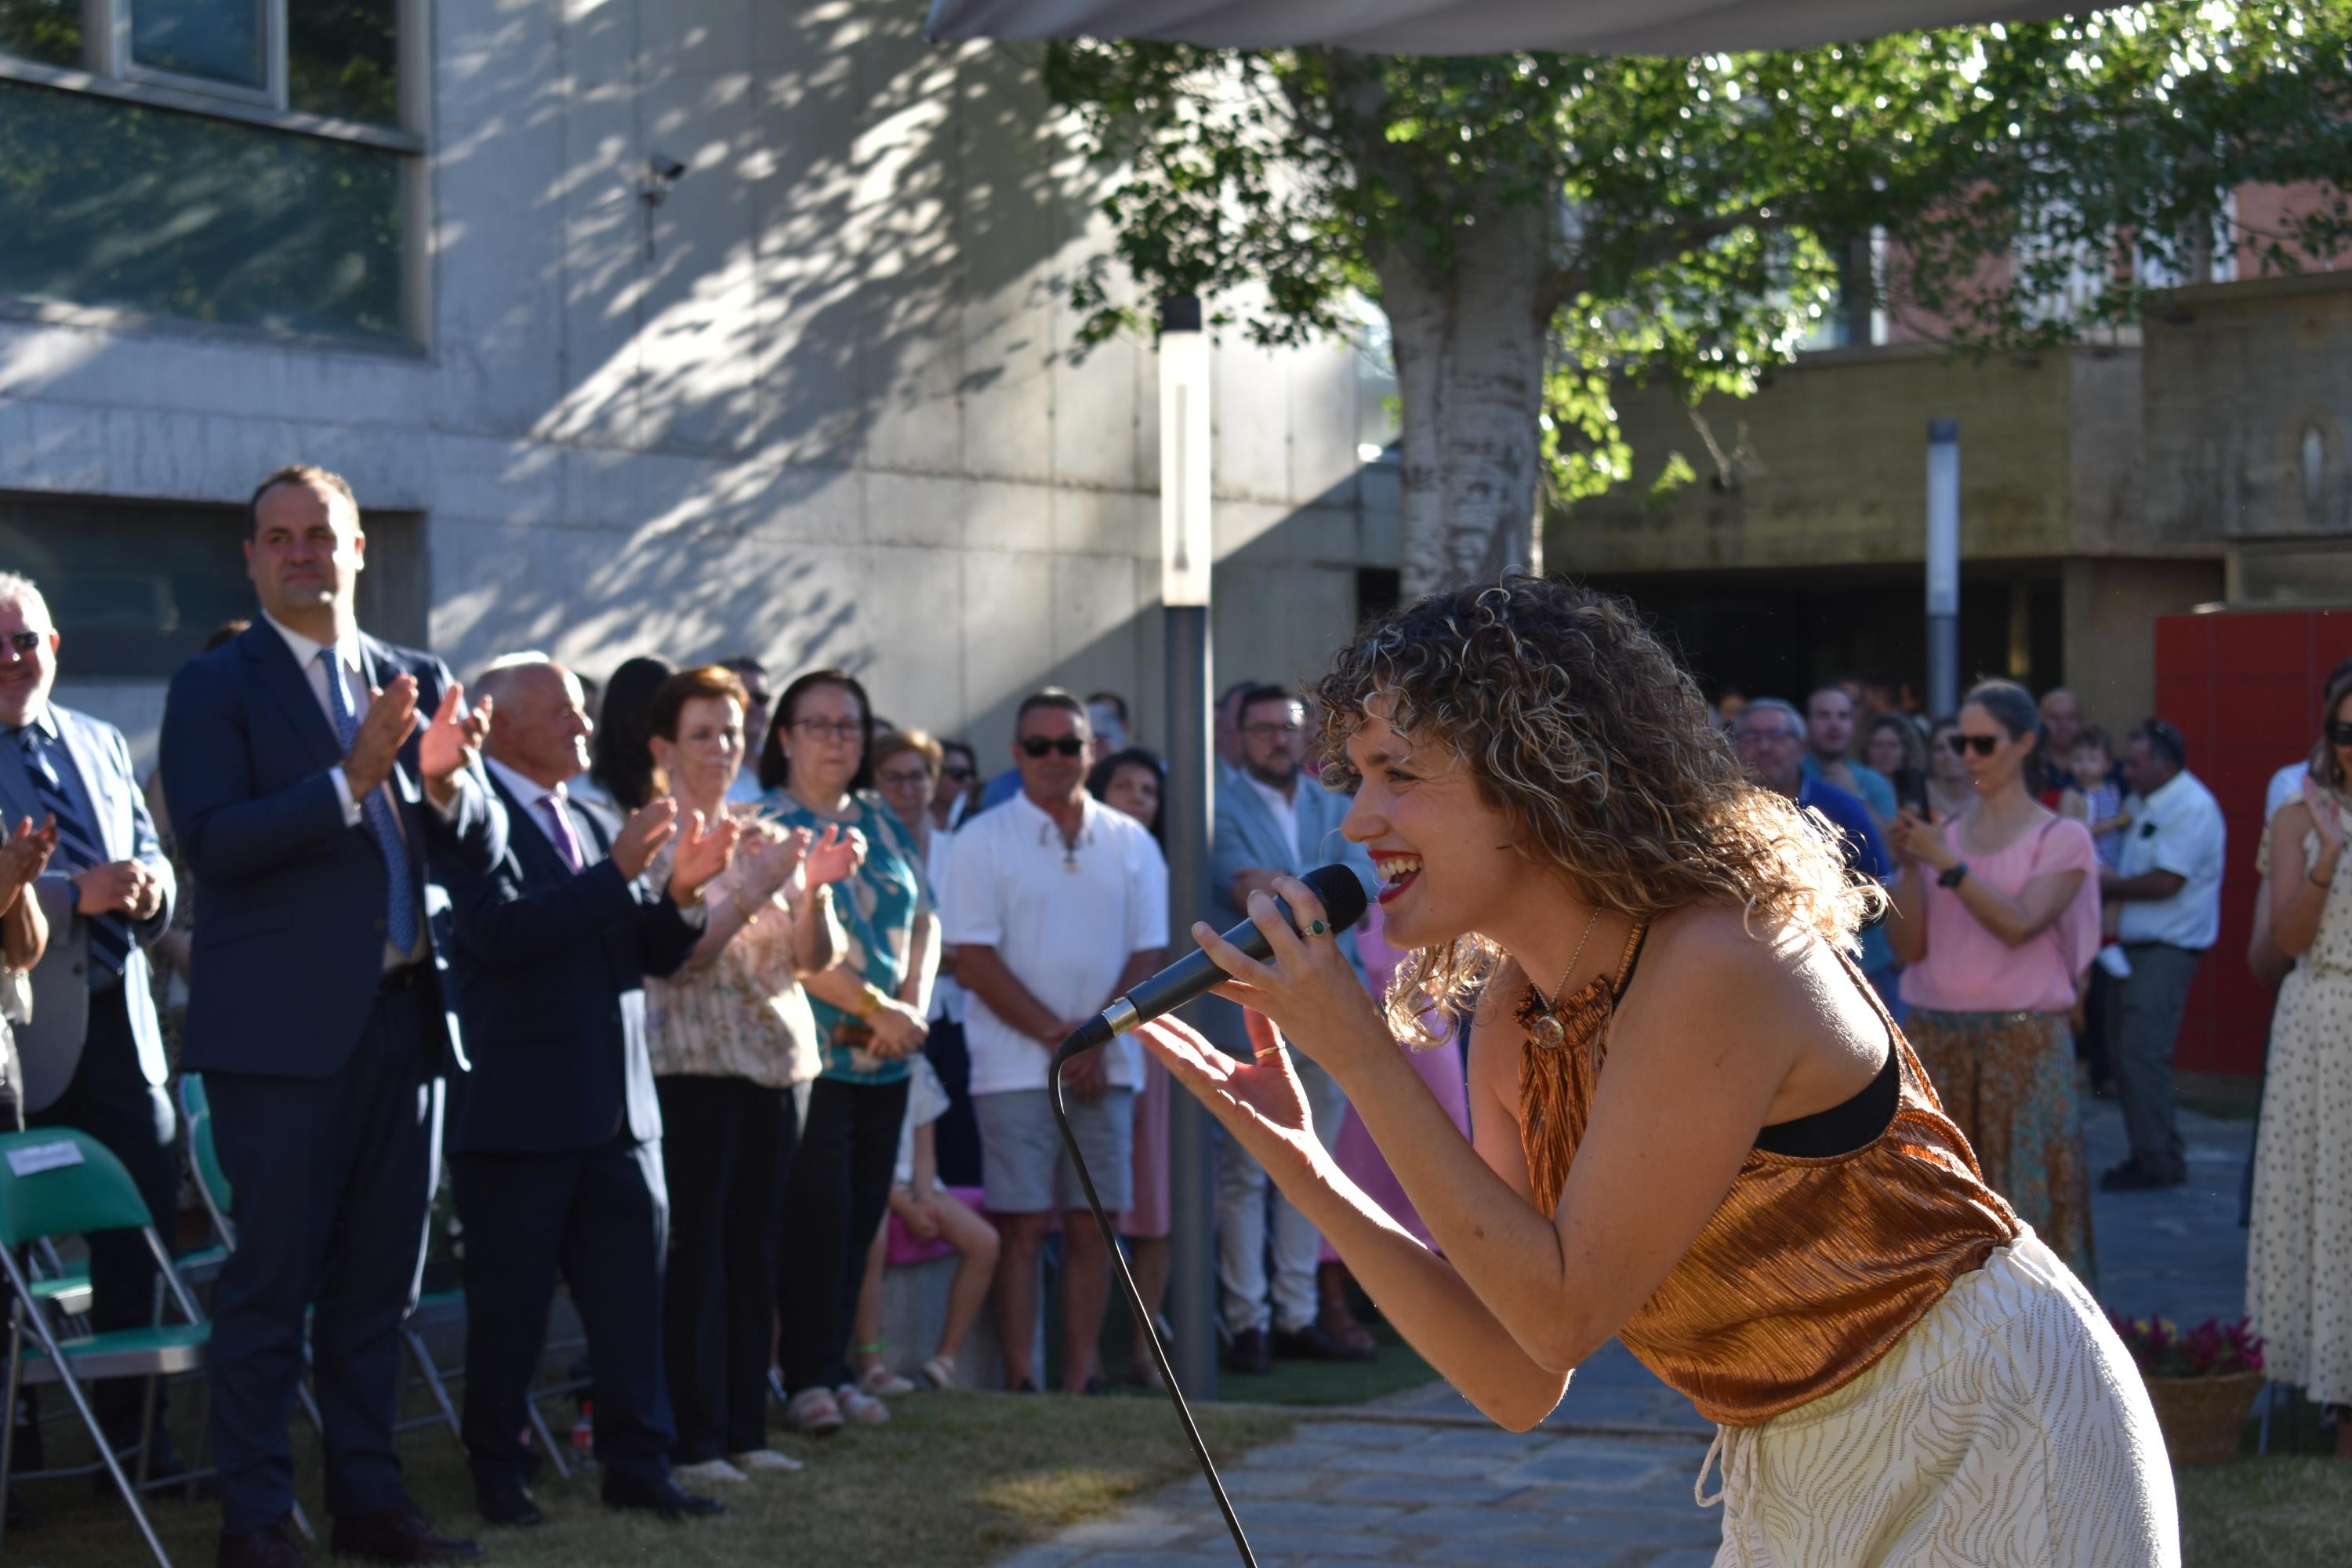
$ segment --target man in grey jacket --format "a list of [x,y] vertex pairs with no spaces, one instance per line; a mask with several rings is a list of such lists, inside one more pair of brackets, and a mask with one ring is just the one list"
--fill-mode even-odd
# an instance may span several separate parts
[[[169,927],[176,891],[174,876],[150,816],[124,738],[117,728],[51,700],[62,639],[38,586],[22,575],[0,573],[0,727],[8,732],[0,754],[0,827],[54,818],[58,845],[35,888],[50,931],[46,955],[32,974],[32,1019],[17,1030],[27,1122],[34,1126],[72,1126],[96,1138],[123,1162],[166,1237],[177,1205],[176,1117],[164,1089],[168,1065],[150,985],[146,948]],[[89,1237],[94,1329],[132,1328],[147,1321],[157,1269],[138,1233],[116,1230]],[[142,1387],[139,1380],[113,1380],[96,1390],[96,1410],[117,1447],[136,1444]],[[179,1468],[158,1423],[159,1446],[149,1473],[169,1475]]]
[[[1219,784],[1210,889],[1215,925],[1227,930],[1244,917],[1251,891],[1268,890],[1277,874],[1297,876],[1323,864],[1344,861],[1370,887],[1375,879],[1368,854],[1339,833],[1349,802],[1306,775],[1305,706],[1296,695],[1278,686],[1259,685],[1240,693],[1237,708],[1240,766]],[[1310,1222],[1272,1186],[1263,1166],[1229,1139],[1221,1146],[1217,1178],[1220,1268],[1230,1370],[1245,1373],[1265,1372],[1274,1353],[1314,1359],[1370,1360],[1373,1351],[1366,1339],[1342,1340],[1318,1321],[1318,1271],[1322,1239]],[[1328,1148],[1337,1141],[1348,1109],[1344,1092],[1321,1067],[1294,1053],[1318,1137]],[[1212,999],[1211,1036],[1230,1053],[1246,1054],[1238,1007]],[[1339,935],[1340,946],[1360,976],[1363,970],[1352,931]]]

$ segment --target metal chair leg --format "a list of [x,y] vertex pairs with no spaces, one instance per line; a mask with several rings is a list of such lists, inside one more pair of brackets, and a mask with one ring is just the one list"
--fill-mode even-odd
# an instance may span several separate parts
[[[10,1326],[9,1363],[6,1383],[5,1429],[0,1429],[0,1491],[4,1491],[12,1474],[16,1404],[19,1390],[23,1338],[20,1315],[23,1310],[21,1301],[12,1310]],[[0,1505],[0,1542],[5,1542],[6,1509]]]
[[402,1331],[408,1352],[450,1432],[462,1450],[464,1447],[462,1426],[448,1394],[446,1384],[434,1363],[428,1347],[421,1335],[413,1328],[404,1326]]
[[546,1452],[559,1478],[567,1481],[571,1479],[572,1472],[561,1447],[557,1443],[537,1400],[527,1399],[526,1404],[531,1427]]

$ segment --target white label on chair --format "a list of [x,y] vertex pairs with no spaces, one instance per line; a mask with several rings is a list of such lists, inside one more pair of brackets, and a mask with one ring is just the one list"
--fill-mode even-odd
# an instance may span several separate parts
[[16,1176],[25,1177],[48,1171],[85,1163],[79,1144],[71,1141],[58,1141],[8,1151],[6,1157],[9,1167]]

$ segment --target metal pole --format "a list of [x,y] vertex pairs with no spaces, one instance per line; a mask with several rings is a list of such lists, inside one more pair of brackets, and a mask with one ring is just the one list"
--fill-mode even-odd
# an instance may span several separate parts
[[1959,452],[1958,422],[1951,419],[1932,420],[1928,428],[1926,563],[1927,696],[1930,714],[1940,717],[1956,712],[1958,698],[1958,619],[1959,591]]
[[[1211,562],[1208,357],[1199,300],[1181,297],[1162,301],[1160,351],[1162,592],[1169,748],[1165,818],[1170,879],[1171,951],[1187,949],[1191,924],[1202,916],[1214,806],[1209,580]],[[1170,1316],[1173,1335],[1170,1348],[1180,1387],[1192,1400],[1214,1399],[1217,1387],[1216,1288],[1212,1128],[1210,1115],[1188,1094],[1177,1093],[1171,1105],[1170,1136],[1171,1212]]]

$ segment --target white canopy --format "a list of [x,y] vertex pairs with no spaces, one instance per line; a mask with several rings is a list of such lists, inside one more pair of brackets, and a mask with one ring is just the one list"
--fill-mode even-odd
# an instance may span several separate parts
[[1437,55],[1506,53],[1522,49],[1635,55],[1689,55],[1801,47],[1938,26],[2045,17],[2097,7],[2038,0],[931,0],[929,32],[938,39],[1089,37],[1188,42],[1211,47],[1268,48],[1318,43],[1366,53]]

